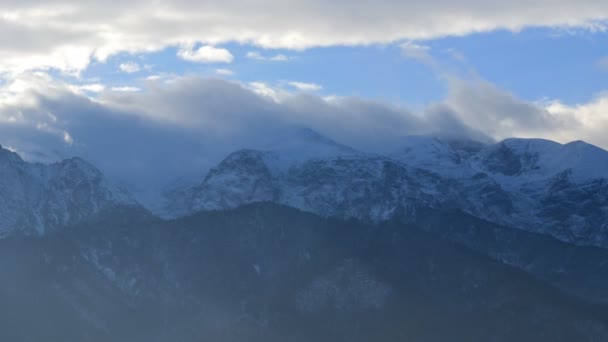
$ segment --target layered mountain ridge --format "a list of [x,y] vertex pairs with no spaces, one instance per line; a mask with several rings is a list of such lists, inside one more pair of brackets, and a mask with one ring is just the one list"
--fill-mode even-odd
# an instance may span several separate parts
[[469,340],[524,341],[557,340],[598,341],[608,337],[605,306],[608,302],[608,215],[608,152],[582,142],[562,144],[536,139],[509,139],[495,144],[410,136],[388,154],[365,153],[335,142],[309,129],[277,137],[267,149],[242,149],[227,156],[196,185],[180,185],[169,194],[165,220],[157,218],[105,178],[100,171],[78,157],[48,165],[24,162],[16,153],[0,148],[0,297],[0,339],[34,341],[46,338],[68,341],[130,340],[135,341],[199,340],[310,341],[409,339],[422,341]]
[[208,212],[173,221],[152,220],[131,215],[119,221],[112,218],[41,237],[0,240],[0,339],[10,341],[262,341],[455,341],[601,341],[608,336],[607,308],[571,298],[525,273],[428,233],[398,224],[367,225],[359,222],[328,219],[275,204],[261,203],[226,211]]
[[16,235],[42,235],[84,221],[109,208],[122,205],[137,205],[135,201],[125,192],[112,185],[97,168],[79,158],[73,158],[49,165],[25,162],[19,155],[0,146],[0,218],[0,237]]
[[[243,150],[232,153],[217,166],[211,169],[200,184],[174,194],[167,210],[175,216],[182,216],[204,210],[217,210],[234,208],[244,204],[267,201],[283,204],[324,216],[332,216],[378,222],[392,219],[416,217],[416,208],[455,208],[480,218],[503,225],[551,236],[563,241],[575,244],[608,247],[608,152],[580,141],[563,145],[542,139],[510,139],[494,144],[486,144],[463,140],[445,140],[427,137],[410,137],[405,139],[401,147],[386,155],[363,153],[343,146],[328,139],[307,139],[305,135],[294,148],[282,148],[282,144],[271,150]],[[306,152],[317,149],[325,153],[311,154]]]
[[[455,209],[494,223],[550,236],[565,242],[581,245],[608,247],[608,152],[580,141],[563,145],[542,139],[508,139],[495,144],[427,137],[409,137],[387,154],[364,153],[338,143],[309,129],[300,129],[272,139],[267,150],[244,149],[232,153],[208,172],[199,184],[180,187],[167,192],[167,202],[162,217],[175,218],[190,215],[200,211],[229,209],[256,202],[274,202],[320,215],[380,222],[394,219],[415,220],[420,208]],[[15,234],[43,234],[91,217],[108,207],[124,205],[139,205],[131,196],[111,184],[100,171],[81,159],[75,158],[49,165],[24,162],[16,153],[0,148],[0,208],[3,219],[0,225],[0,237]]]

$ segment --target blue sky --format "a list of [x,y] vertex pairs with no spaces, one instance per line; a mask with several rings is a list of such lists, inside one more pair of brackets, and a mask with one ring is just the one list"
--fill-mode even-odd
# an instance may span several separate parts
[[[122,53],[103,62],[93,62],[76,81],[82,84],[100,83],[116,87],[142,87],[147,77],[157,75],[199,75],[209,77],[222,77],[247,83],[262,82],[275,86],[288,86],[289,82],[313,83],[323,87],[317,92],[322,95],[359,96],[420,108],[444,98],[448,89],[440,73],[448,72],[465,78],[476,75],[526,100],[556,99],[571,105],[587,102],[608,88],[608,61],[602,66],[602,60],[608,60],[608,35],[603,32],[568,32],[558,29],[526,29],[520,32],[499,31],[415,42],[430,48],[429,52],[441,67],[440,72],[419,61],[404,56],[400,42],[389,44],[373,44],[369,46],[347,46],[316,48],[300,51],[280,49],[261,49],[255,46],[232,43],[218,46],[231,52],[235,59],[230,63],[200,63],[183,60],[177,56],[178,47],[170,47],[154,53],[138,54]],[[130,74],[120,70],[120,64],[135,63],[142,69]],[[259,52],[266,60],[248,58],[247,53]],[[284,61],[267,60],[277,55],[286,56]],[[218,74],[217,69],[231,70],[232,75]]]

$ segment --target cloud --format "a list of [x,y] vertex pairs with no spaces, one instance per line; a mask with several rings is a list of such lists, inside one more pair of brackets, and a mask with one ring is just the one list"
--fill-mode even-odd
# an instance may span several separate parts
[[49,161],[76,155],[91,161],[111,177],[143,189],[150,189],[184,175],[202,177],[206,170],[217,163],[230,152],[243,148],[272,148],[269,139],[294,127],[309,127],[337,141],[368,152],[382,152],[398,146],[404,135],[432,135],[456,138],[469,138],[486,141],[514,136],[547,138],[565,142],[582,138],[608,148],[608,95],[601,94],[587,104],[567,105],[558,101],[526,102],[486,81],[480,80],[451,80],[446,98],[423,109],[414,111],[398,105],[356,97],[321,97],[311,93],[294,92],[260,82],[246,84],[221,79],[193,77],[174,77],[170,83],[151,81],[138,92],[106,90],[91,96],[69,84],[51,78],[47,73],[23,73],[10,82],[0,85],[0,143],[18,150],[26,159]]
[[132,62],[127,62],[119,65],[119,69],[124,72],[129,74],[138,72],[142,69],[141,68],[138,63]]
[[548,132],[574,127],[579,124],[575,117],[555,115],[542,106],[518,99],[515,95],[503,90],[484,80],[476,79],[467,81],[459,79],[450,78],[449,92],[445,102],[451,108],[459,114],[463,121],[473,128],[499,139],[517,136],[538,136]]
[[[449,112],[428,116],[384,103],[354,98],[337,98],[325,99],[315,95],[303,93],[293,93],[261,83],[246,84],[214,78],[180,77],[169,83],[151,83],[140,92],[104,91],[91,98],[85,94],[73,91],[68,85],[42,74],[36,75],[21,75],[23,85],[19,91],[0,100],[0,143],[18,149],[28,158],[45,161],[77,155],[89,160],[113,177],[144,188],[166,183],[176,177],[190,172],[199,176],[229,153],[240,148],[269,148],[268,139],[278,132],[286,132],[292,127],[310,127],[343,143],[369,151],[377,151],[397,143],[404,134],[438,133],[445,128],[440,120],[459,121]],[[461,135],[468,135],[466,126],[449,125],[450,134],[462,127]]]
[[141,91],[141,89],[137,87],[127,86],[122,86],[118,87],[112,87],[111,89],[112,91],[125,92],[136,92]]
[[[92,60],[105,61],[110,55],[156,51],[195,42],[208,46],[214,46],[229,42],[252,44],[264,48],[303,49],[314,47],[329,46],[382,44],[411,40],[415,41],[448,36],[458,36],[500,29],[518,31],[528,27],[556,27],[597,31],[606,31],[608,14],[608,3],[603,0],[530,0],[526,1],[440,0],[419,1],[405,0],[372,1],[362,0],[349,1],[291,0],[279,2],[269,0],[247,1],[196,1],[192,0],[156,1],[133,0],[129,1],[105,0],[20,1],[10,0],[0,4],[0,68],[11,73],[34,69],[54,68],[71,73],[77,73],[85,69]],[[182,54],[197,61],[209,59],[187,50]]]
[[251,52],[247,52],[246,57],[250,59],[259,60],[265,60],[265,57],[258,51],[249,51]]
[[405,57],[419,61],[419,62],[428,63],[433,59],[429,53],[431,49],[429,46],[423,45],[410,41],[409,41],[402,44],[401,45],[402,52]]
[[287,56],[283,54],[277,54],[273,56],[266,56],[261,53],[262,52],[256,51],[251,51],[247,52],[246,57],[253,60],[263,61],[282,62],[288,61],[290,58]]
[[107,88],[106,87],[105,85],[96,83],[97,84],[87,84],[83,85],[75,86],[72,88],[74,89],[82,91],[94,93],[98,93],[103,91]]
[[290,59],[289,57],[283,54],[278,54],[273,56],[268,60],[272,61],[276,61],[280,62],[287,61]]
[[63,141],[69,145],[72,145],[74,142],[74,140],[69,133],[70,132],[64,131],[63,134]]
[[548,137],[561,141],[567,141],[580,140],[582,136],[586,140],[602,147],[608,150],[608,136],[606,133],[608,130],[608,93],[601,93],[588,103],[572,105],[567,105],[557,100],[549,101],[541,105],[550,113],[554,116],[574,121],[574,125],[549,132],[545,132],[544,137]]
[[221,69],[216,69],[216,74],[226,76],[231,76],[235,74],[234,71],[230,70],[231,69],[219,68]]
[[248,85],[249,89],[258,95],[269,98],[276,102],[281,102],[281,99],[289,95],[282,89],[274,88],[263,82],[250,82]]
[[297,90],[311,92],[318,91],[324,88],[320,85],[315,83],[310,83],[291,81],[293,82],[288,82],[289,85],[297,89]]
[[211,46],[207,45],[194,49],[191,47],[184,47],[178,51],[178,56],[184,59],[192,62],[205,63],[231,63],[235,57],[227,50],[222,48],[218,48]]

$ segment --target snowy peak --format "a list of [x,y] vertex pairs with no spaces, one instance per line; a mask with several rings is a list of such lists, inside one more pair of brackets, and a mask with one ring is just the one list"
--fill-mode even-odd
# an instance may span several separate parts
[[590,144],[581,141],[577,141],[562,145],[551,141],[539,139],[507,139],[495,145],[490,146],[484,153],[482,160],[488,171],[495,172],[510,176],[528,175],[543,178],[549,178],[568,170],[572,170],[573,179],[578,182],[608,177],[608,152]]
[[285,137],[276,137],[278,142],[272,150],[242,150],[231,154],[208,173],[201,184],[172,198],[173,217],[203,210],[228,209],[255,202],[274,202],[322,215],[377,221],[406,216],[416,217],[418,208],[453,208],[498,224],[550,235],[561,240],[585,245],[608,246],[608,199],[605,195],[608,191],[608,152],[583,142],[562,144],[540,139],[509,139],[492,145],[473,141],[442,139],[431,137],[407,137],[394,153],[385,156],[362,153],[334,142],[312,131],[303,130],[290,141]]
[[[537,142],[518,140],[508,140],[489,146],[482,152],[480,157],[481,161],[481,165],[485,171],[494,174],[500,174],[506,176],[518,176],[525,172],[535,171],[539,169],[538,163],[541,153],[539,150],[545,150],[551,147]],[[531,148],[530,144],[541,145],[536,148]]]
[[390,158],[414,167],[432,171],[441,175],[453,177],[460,177],[469,176],[474,173],[469,164],[471,157],[480,152],[486,146],[478,142],[466,140],[444,139],[426,136],[409,136],[404,138],[397,150],[387,154]]
[[9,150],[4,148],[0,145],[0,168],[2,164],[21,164],[24,162],[18,154]]
[[285,161],[291,161],[296,162],[311,159],[319,159],[339,156],[354,155],[361,153],[352,148],[341,144],[311,129],[305,128],[293,128],[275,136],[269,138],[267,143],[262,146],[261,150],[273,153],[275,159],[279,159]]
[[446,176],[454,178],[471,176],[481,172],[505,180],[511,178],[510,182],[519,180],[523,182],[547,180],[567,170],[572,170],[572,177],[575,182],[582,182],[594,179],[608,178],[608,152],[590,144],[580,141],[564,144],[542,139],[532,139],[510,138],[494,144],[486,144],[479,142],[463,140],[450,140],[431,137],[423,137],[413,136],[405,138],[399,148],[387,156],[391,158],[414,167],[431,171]]
[[[355,218],[376,221],[387,219],[397,211],[406,211],[408,207],[433,201],[433,195],[439,192],[438,188],[441,182],[437,177],[427,172],[420,172],[386,157],[363,153],[336,143],[317,134],[312,134],[288,146],[282,146],[272,151],[243,150],[232,153],[208,173],[203,182],[188,193],[191,197],[190,204],[184,204],[190,213],[202,210],[213,210],[233,208],[246,204],[258,202],[272,202],[286,205],[322,215]],[[179,198],[174,198],[169,207],[178,208]],[[411,200],[417,198],[418,204]]]
[[136,204],[128,195],[114,187],[107,181],[101,172],[90,164],[79,158],[73,158],[49,165],[30,163],[25,162],[15,153],[2,149],[0,153],[0,218],[0,237],[15,235],[41,235],[90,218],[103,210],[120,205],[132,205]]

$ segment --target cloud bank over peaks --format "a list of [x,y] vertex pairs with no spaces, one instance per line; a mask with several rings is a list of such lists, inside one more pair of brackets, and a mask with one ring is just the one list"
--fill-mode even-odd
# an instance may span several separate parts
[[[468,128],[449,112],[439,112],[426,115],[380,102],[356,98],[324,98],[314,94],[295,92],[262,84],[252,85],[212,78],[179,77],[170,82],[150,81],[147,87],[138,92],[119,89],[105,88],[93,96],[75,86],[58,81],[43,73],[30,73],[2,86],[0,105],[0,144],[16,147],[27,159],[47,161],[77,155],[93,162],[112,176],[122,177],[131,182],[157,183],[189,170],[199,175],[230,152],[245,147],[262,148],[269,137],[294,127],[309,127],[336,140],[363,150],[374,151],[396,142],[403,135],[462,130],[461,135],[468,135]],[[460,126],[443,126],[448,120]],[[270,93],[260,92],[263,87]]]
[[514,136],[542,137],[566,142],[584,136],[592,143],[608,148],[608,139],[604,133],[608,127],[608,97],[599,97],[587,105],[569,106],[558,102],[536,103],[527,102],[482,80],[455,80],[451,82],[448,96],[442,101],[417,111],[380,101],[355,97],[322,96],[264,84],[249,84],[212,78],[190,77],[176,77],[170,83],[151,80],[140,91],[106,88],[93,95],[65,82],[58,81],[43,73],[23,73],[19,78],[0,86],[0,144],[12,147],[27,159],[47,162],[76,155],[85,158],[98,166],[112,178],[140,188],[163,185],[179,176],[200,177],[229,153],[242,148],[268,148],[270,138],[284,135],[296,126],[310,128],[338,142],[366,152],[384,152],[394,149],[405,135],[430,135],[486,141]]
[[473,129],[481,131],[497,139],[502,139],[512,137],[545,137],[556,139],[555,133],[577,129],[582,124],[579,117],[573,113],[569,115],[550,110],[550,108],[539,103],[528,102],[517,98],[507,91],[498,88],[485,80],[477,79],[465,81],[460,79],[450,78],[449,91],[445,103],[457,113],[459,118]]

